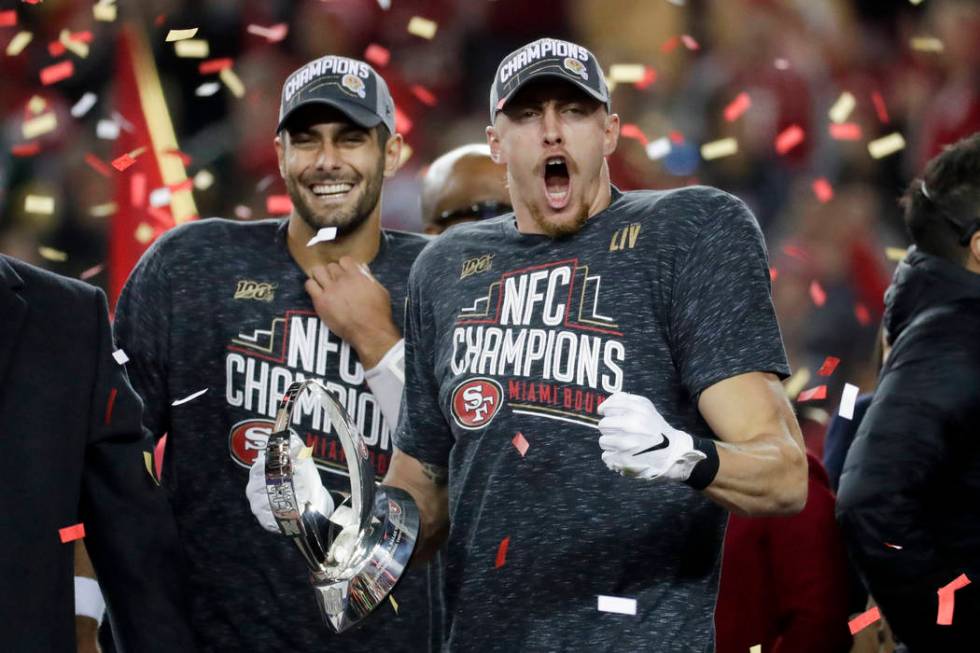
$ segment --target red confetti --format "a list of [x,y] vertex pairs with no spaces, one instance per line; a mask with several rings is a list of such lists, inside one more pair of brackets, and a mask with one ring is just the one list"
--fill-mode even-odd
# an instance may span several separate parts
[[670,140],[675,144],[680,144],[684,143],[684,135],[677,131],[671,131],[668,135]]
[[860,303],[855,305],[854,313],[855,311],[855,317],[861,326],[868,326],[871,321],[870,313],[866,306]]
[[686,34],[681,36],[681,39],[684,44],[689,50],[696,51],[700,49],[698,42],[691,36]]
[[862,136],[862,131],[859,125],[855,123],[840,123],[842,124],[831,123],[829,126],[830,137],[836,140],[853,141],[860,140]]
[[[60,40],[49,42],[48,49],[50,56],[57,57],[64,55],[67,50],[64,44]],[[75,42],[88,43],[90,44],[93,40],[92,32],[87,31],[68,34],[68,40]]]
[[724,119],[728,122],[733,122],[743,115],[747,109],[751,107],[751,99],[747,92],[741,92],[737,97],[724,108]]
[[79,523],[72,526],[59,529],[59,536],[62,543],[67,543],[84,538],[85,534],[84,523]]
[[146,208],[146,214],[153,218],[164,230],[171,228],[174,224],[174,220],[169,212],[159,207],[153,207],[151,206]]
[[833,199],[834,193],[832,186],[826,178],[821,177],[813,181],[811,186],[814,193],[820,203],[826,203]]
[[166,186],[174,193],[186,190],[190,190],[193,186],[193,178],[189,178],[177,183]]
[[526,454],[526,453],[529,448],[529,444],[528,442],[521,432],[517,432],[517,433],[512,440],[513,447],[514,446],[523,458]]
[[851,634],[853,635],[879,620],[881,617],[880,612],[878,607],[874,607],[850,620],[848,624]]
[[832,356],[827,356],[817,373],[820,376],[829,376],[834,372],[840,362],[839,358]]
[[657,78],[657,73],[655,69],[649,66],[645,66],[644,75],[640,81],[634,83],[634,87],[640,90],[644,90],[653,84]]
[[411,88],[411,92],[419,101],[428,106],[433,107],[437,105],[437,99],[433,93],[423,86],[419,85],[413,85]]
[[143,173],[134,173],[130,179],[130,202],[133,207],[141,207],[146,204],[147,196],[147,176]]
[[395,109],[395,122],[396,132],[406,136],[413,128],[413,121],[397,107]]
[[179,158],[185,167],[190,165],[192,161],[191,157],[178,149],[172,148],[167,149],[163,150],[163,154],[175,156]]
[[288,195],[271,195],[266,198],[266,211],[271,215],[283,215],[291,213],[293,207],[290,199]]
[[11,148],[12,155],[18,157],[27,157],[35,155],[40,152],[40,145],[37,141],[33,142],[16,145]]
[[35,5],[39,4],[43,1],[41,0],[23,0],[26,4]]
[[952,625],[955,602],[954,593],[959,589],[971,583],[970,579],[965,574],[961,574],[960,576],[942,588],[937,591],[939,598],[939,605],[937,617],[937,624],[947,626]]
[[199,64],[199,73],[203,75],[217,73],[221,72],[223,70],[232,68],[233,60],[230,58],[217,58],[204,61]]
[[69,59],[46,67],[41,69],[40,74],[40,79],[43,85],[48,86],[56,83],[70,77],[74,74],[74,65],[73,61]]
[[100,263],[84,271],[80,275],[80,280],[86,280],[95,276],[101,272],[105,267],[104,263]]
[[112,166],[121,172],[133,165],[137,161],[129,153],[125,153],[112,161]]
[[675,35],[671,37],[661,45],[661,53],[668,54],[676,48],[680,41],[679,37]]
[[107,178],[111,176],[111,171],[108,165],[104,163],[101,159],[92,153],[86,154],[84,159],[86,164],[87,164],[97,172]]
[[798,395],[797,400],[801,402],[812,400],[821,400],[826,398],[827,385],[821,385],[804,391],[803,391]]
[[4,11],[0,11],[0,27],[6,27],[15,26],[17,23],[17,15],[16,10],[8,10]]
[[805,136],[804,130],[799,125],[793,124],[785,129],[776,137],[775,146],[777,153],[781,155],[785,154],[802,142]]
[[154,26],[159,27],[165,22],[166,18],[166,14],[164,13],[156,16],[154,20]]
[[364,59],[373,64],[379,67],[387,66],[390,60],[390,51],[382,46],[373,43],[368,45],[364,53]]
[[874,91],[872,94],[872,101],[879,121],[883,124],[889,124],[890,120],[884,100],[880,92]]
[[279,23],[268,27],[252,24],[247,27],[247,31],[252,34],[265,38],[268,43],[276,43],[284,39],[288,32],[288,24],[284,23]]
[[641,129],[636,124],[626,123],[621,126],[620,135],[625,138],[631,138],[637,140],[642,143],[645,148],[648,145],[649,141],[648,139]]
[[820,283],[814,279],[809,286],[809,294],[814,304],[818,307],[822,307],[826,301],[826,294]]
[[769,268],[770,281],[773,282],[777,279],[778,275],[778,270],[775,268]]
[[500,542],[496,556],[495,567],[498,569],[504,565],[506,561],[506,555],[509,545],[509,535]]
[[809,262],[810,257],[804,248],[792,245],[783,246],[783,252],[789,256],[805,262]]
[[108,400],[106,410],[104,418],[104,422],[107,426],[110,424],[115,401],[117,394],[117,389],[112,387]]

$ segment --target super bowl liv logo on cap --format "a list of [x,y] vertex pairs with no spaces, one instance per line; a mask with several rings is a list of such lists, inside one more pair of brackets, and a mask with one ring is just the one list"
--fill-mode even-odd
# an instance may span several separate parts
[[582,75],[586,69],[581,63],[582,71],[575,70],[569,65],[570,61],[581,62],[587,62],[590,56],[588,51],[580,46],[566,41],[546,38],[534,42],[523,48],[501,67],[499,73],[499,83],[505,83],[516,73],[528,65],[541,59],[557,57],[566,57],[564,66],[574,74]]
[[283,101],[288,102],[294,94],[312,80],[325,75],[344,76],[341,83],[346,89],[363,98],[365,93],[363,80],[368,79],[370,75],[370,68],[366,63],[343,57],[329,55],[311,62],[295,73],[286,83],[283,95]]

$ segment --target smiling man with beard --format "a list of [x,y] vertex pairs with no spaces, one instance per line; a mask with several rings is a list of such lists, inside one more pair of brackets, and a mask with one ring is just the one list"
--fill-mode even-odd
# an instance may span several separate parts
[[[397,421],[403,379],[401,334],[408,270],[427,240],[423,236],[381,229],[382,181],[397,170],[403,140],[394,131],[394,105],[384,80],[365,62],[328,55],[304,65],[286,80],[274,144],[293,209],[287,219],[242,223],[218,218],[199,221],[170,230],[145,254],[127,282],[115,316],[119,344],[129,357],[128,370],[145,405],[144,422],[157,438],[169,432],[163,479],[173,507],[188,567],[191,622],[201,651],[423,651],[429,648],[429,602],[425,567],[407,572],[396,590],[400,611],[385,604],[386,618],[338,637],[329,630],[318,612],[301,554],[287,538],[262,531],[250,514],[249,503],[266,523],[273,521],[262,481],[249,486],[248,503],[241,496],[252,466],[261,477],[262,454],[279,399],[290,382],[316,377],[337,395],[364,434],[378,477],[387,472],[392,450],[390,435]],[[331,492],[350,492],[346,466],[335,432],[313,430],[321,416],[313,415],[296,434],[313,453],[297,465]],[[315,498],[327,514],[335,496],[319,488]],[[206,388],[206,393],[186,403],[173,403]]]
[[[445,595],[449,651],[653,650],[669,653],[713,651],[713,614],[727,509],[749,514],[787,514],[800,511],[806,497],[806,461],[799,428],[779,380],[789,372],[772,304],[765,244],[755,218],[738,198],[709,187],[623,192],[611,185],[606,159],[616,148],[620,127],[597,59],[582,46],[554,39],[539,39],[505,57],[491,87],[488,141],[495,162],[505,163],[513,213],[456,227],[431,243],[416,260],[409,282],[406,327],[406,386],[393,460],[385,482],[411,492],[421,510],[420,560],[448,533]],[[609,596],[621,599],[617,611],[605,608]]]

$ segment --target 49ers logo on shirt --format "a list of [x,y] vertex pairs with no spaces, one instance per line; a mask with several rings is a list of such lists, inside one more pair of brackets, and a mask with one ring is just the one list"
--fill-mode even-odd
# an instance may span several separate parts
[[462,428],[469,430],[476,430],[485,427],[495,416],[499,411],[503,398],[503,389],[497,381],[484,377],[478,377],[466,381],[457,386],[453,392],[451,404],[454,421]]
[[[229,449],[232,459],[238,464],[247,468],[251,466],[259,452],[266,448],[268,438],[272,431],[275,422],[269,420],[249,420],[239,422],[232,427],[229,436]],[[296,433],[290,429],[291,435]]]

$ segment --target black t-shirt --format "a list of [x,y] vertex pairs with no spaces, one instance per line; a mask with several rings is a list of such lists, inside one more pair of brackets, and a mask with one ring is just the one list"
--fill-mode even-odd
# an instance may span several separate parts
[[[192,624],[202,650],[219,652],[276,650],[327,651],[428,650],[429,603],[425,568],[409,569],[394,592],[399,613],[387,602],[365,623],[341,635],[334,635],[319,616],[305,565],[296,547],[286,537],[262,530],[251,513],[244,493],[250,464],[265,444],[280,399],[289,383],[306,378],[319,378],[347,409],[363,433],[379,480],[385,475],[391,454],[391,431],[366,383],[355,351],[321,323],[304,288],[305,274],[288,253],[285,221],[236,222],[212,218],[177,227],[160,238],[139,262],[120,297],[115,324],[118,343],[130,358],[127,369],[145,404],[144,423],[158,437],[169,432],[163,477],[176,517],[187,562]],[[385,231],[370,271],[390,293],[395,324],[402,328],[408,268],[428,239],[415,234]],[[298,432],[311,447],[325,485],[332,491],[349,492],[346,464],[335,433]],[[176,407],[171,403],[206,388],[208,392]]]
[[[619,476],[601,463],[596,409],[604,398],[620,390],[649,397],[671,425],[700,437],[715,437],[697,410],[700,392],[723,379],[751,371],[789,374],[771,299],[766,250],[756,219],[741,201],[716,189],[691,187],[668,192],[613,192],[612,204],[573,236],[559,239],[519,233],[513,215],[456,227],[428,245],[412,267],[406,328],[406,387],[395,445],[424,462],[448,467],[451,525],[445,583],[449,650],[594,650],[707,651],[713,648],[713,617],[726,512],[686,484],[644,482]],[[635,617],[597,611],[598,594],[637,599]],[[519,432],[529,446],[523,458],[513,442]],[[497,565],[503,539],[509,538],[502,566]]]

